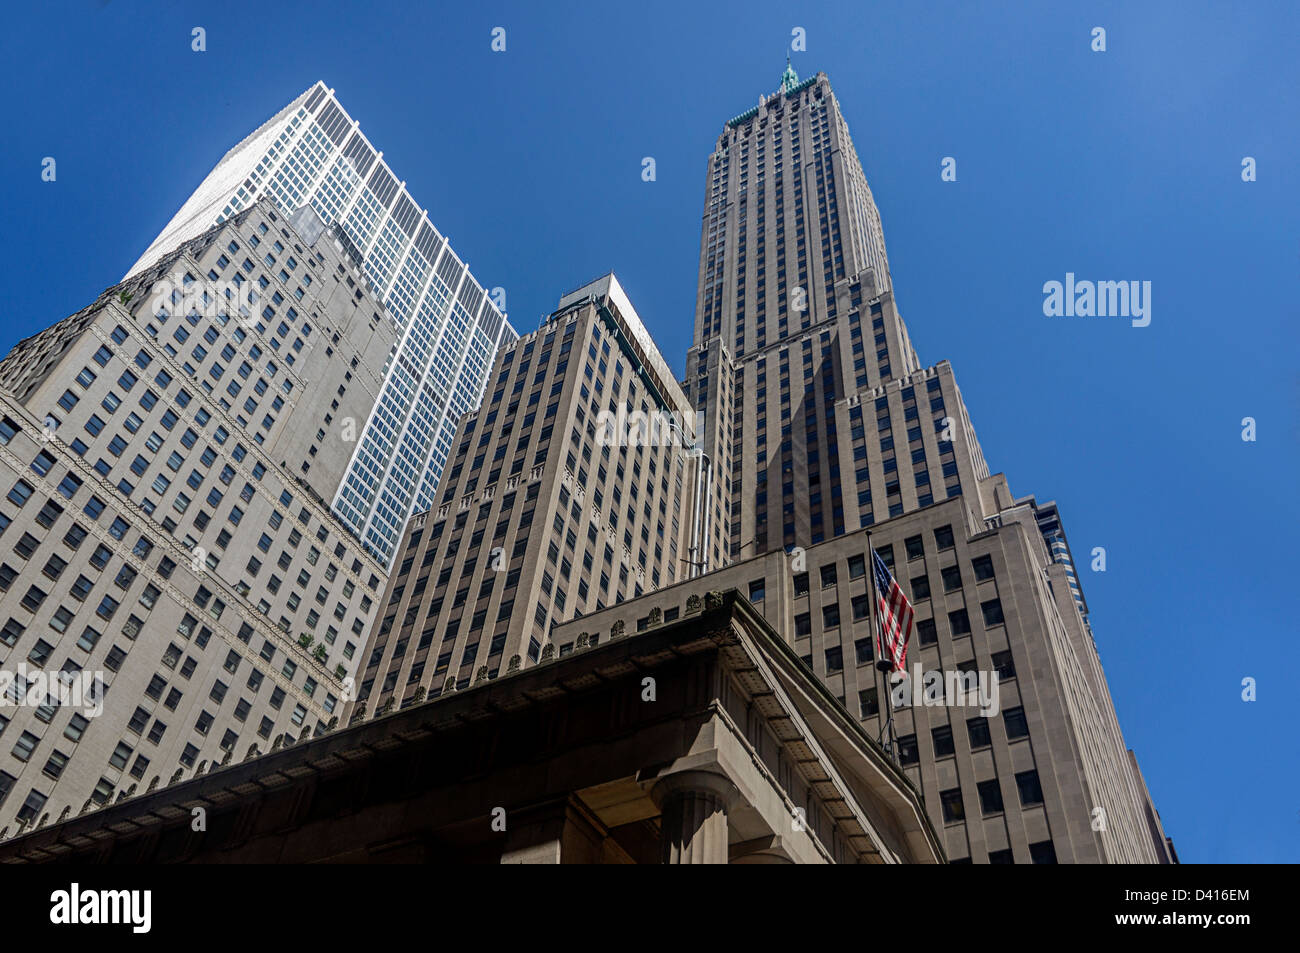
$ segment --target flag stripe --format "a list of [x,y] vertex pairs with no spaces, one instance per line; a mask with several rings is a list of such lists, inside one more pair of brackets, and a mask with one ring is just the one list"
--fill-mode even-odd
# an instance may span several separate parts
[[876,582],[880,657],[890,661],[894,670],[902,671],[905,667],[906,652],[912,629],[914,610],[901,588],[883,561],[873,549],[872,553],[874,577]]

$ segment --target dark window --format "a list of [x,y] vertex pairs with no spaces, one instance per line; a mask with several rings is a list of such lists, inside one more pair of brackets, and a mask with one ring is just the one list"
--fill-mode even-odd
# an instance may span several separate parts
[[937,644],[937,629],[933,619],[920,620],[916,624],[916,629],[919,645],[926,646]]
[[872,717],[879,714],[878,689],[873,688],[859,691],[860,718],[865,718]]
[[988,815],[1003,812],[1003,803],[999,781],[995,779],[979,782],[978,787],[982,813]]
[[1029,736],[1026,719],[1023,707],[1015,707],[1005,711],[1003,715],[1005,727],[1008,739],[1013,740]]
[[1049,840],[1030,844],[1031,861],[1035,864],[1057,864],[1057,859],[1053,843]]
[[935,757],[942,757],[955,754],[952,730],[950,726],[944,725],[932,729],[932,738]]
[[921,558],[924,554],[923,542],[921,536],[918,535],[905,539],[905,546],[908,560]]
[[1000,599],[995,599],[981,603],[981,608],[983,615],[984,623],[986,627],[1004,624],[1004,619]]
[[992,662],[1000,681],[1006,681],[1016,678],[1016,673],[1014,664],[1010,650],[993,653]]
[[943,816],[944,822],[959,822],[965,820],[964,807],[962,802],[960,789],[954,788],[940,792]]
[[1018,773],[1015,777],[1019,793],[1020,803],[1024,806],[1031,806],[1043,803],[1043,796],[1036,769]]

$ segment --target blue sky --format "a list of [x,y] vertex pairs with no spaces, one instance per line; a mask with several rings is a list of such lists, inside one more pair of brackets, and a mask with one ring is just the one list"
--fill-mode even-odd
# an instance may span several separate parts
[[[1014,492],[1058,501],[1077,558],[1105,546],[1107,572],[1081,572],[1098,643],[1127,742],[1135,749],[1165,824],[1185,861],[1300,861],[1299,671],[1294,590],[1300,386],[1296,368],[1300,126],[1299,8],[1293,3],[883,3],[427,4],[160,4],[91,1],[12,7],[0,43],[6,122],[0,134],[0,245],[7,268],[0,349],[80,308],[120,277],[228,148],[317,79],[325,79],[485,286],[504,286],[512,323],[529,331],[565,291],[614,268],[671,366],[680,375],[691,336],[706,159],[724,122],[776,87],[794,27],[806,30],[807,51],[792,54],[800,76],[826,70],[841,102],[883,218],[898,305],[924,363],[951,360],[991,468],[1006,473]],[[1143,329],[1116,318],[1045,318],[1042,285],[1069,272],[1088,279],[1152,281],[1152,324]],[[942,157],[957,159],[957,182],[940,181]],[[207,29],[207,53],[191,51],[192,27]],[[1241,181],[1242,157],[1257,159],[1257,182]],[[57,181],[41,182],[41,159],[57,159]],[[1090,50],[1094,26],[1107,29],[1107,52]],[[506,28],[506,52],[490,51],[491,29]],[[641,181],[642,157],[656,158],[657,181]],[[1244,677],[1257,679],[1258,701],[1241,701]],[[1258,440],[1240,439],[1244,416],[1257,419]]]

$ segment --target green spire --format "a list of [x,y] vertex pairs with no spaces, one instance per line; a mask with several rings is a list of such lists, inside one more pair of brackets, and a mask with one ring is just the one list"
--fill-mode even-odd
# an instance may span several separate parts
[[789,54],[787,52],[787,62],[785,70],[782,74],[780,88],[780,93],[786,93],[792,90],[798,84],[799,80],[798,76],[791,67]]

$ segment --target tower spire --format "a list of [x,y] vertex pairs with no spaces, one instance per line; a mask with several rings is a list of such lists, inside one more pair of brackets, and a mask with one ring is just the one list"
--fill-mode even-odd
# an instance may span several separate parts
[[790,55],[787,50],[787,60],[786,67],[781,77],[780,92],[785,93],[793,89],[799,82],[798,76],[792,68],[790,60]]

